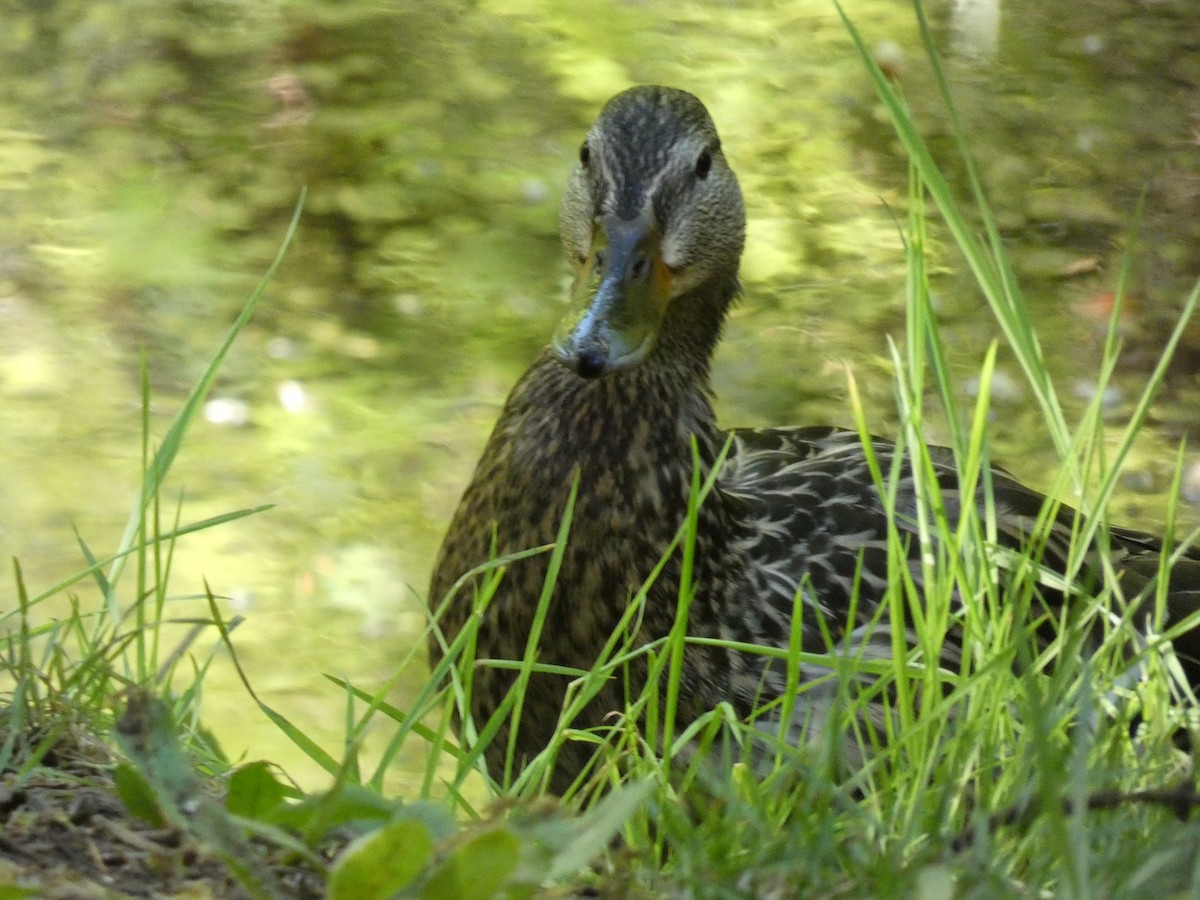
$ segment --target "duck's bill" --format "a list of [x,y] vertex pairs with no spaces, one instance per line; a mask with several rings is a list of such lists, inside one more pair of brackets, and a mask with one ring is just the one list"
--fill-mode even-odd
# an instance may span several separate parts
[[611,214],[596,219],[591,250],[574,283],[570,309],[558,327],[552,346],[561,361],[583,378],[591,378],[639,364],[652,350],[671,296],[672,274],[662,259],[660,232],[649,211],[634,219],[623,219]]

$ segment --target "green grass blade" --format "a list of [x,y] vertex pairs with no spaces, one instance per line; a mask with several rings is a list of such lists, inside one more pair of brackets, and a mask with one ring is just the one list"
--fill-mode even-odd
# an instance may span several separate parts
[[[161,487],[178,454],[186,434],[198,414],[224,360],[236,339],[249,321],[275,275],[297,230],[306,196],[302,191],[278,251],[228,332],[225,338],[164,435],[161,444],[150,460],[146,468],[140,497],[128,520],[107,576],[110,585],[115,585],[119,580],[129,553],[133,551],[148,507]],[[106,598],[107,611],[112,621],[119,621],[120,615],[115,594],[111,589]]]

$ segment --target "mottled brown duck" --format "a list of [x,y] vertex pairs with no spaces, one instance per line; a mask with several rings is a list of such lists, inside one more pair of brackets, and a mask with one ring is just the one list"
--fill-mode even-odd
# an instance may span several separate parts
[[[429,649],[435,662],[469,619],[477,599],[467,572],[491,559],[555,542],[574,482],[579,487],[567,543],[537,650],[538,663],[588,670],[634,596],[665,555],[687,514],[696,457],[706,477],[728,444],[727,455],[698,514],[689,635],[788,647],[795,597],[821,614],[831,634],[883,656],[893,650],[886,621],[871,623],[888,586],[888,518],[856,432],[814,427],[722,430],[714,418],[709,366],[738,284],[745,220],[741,191],[705,106],[684,91],[644,85],[621,93],[606,105],[586,137],[565,192],[560,219],[563,246],[575,274],[571,307],[554,337],[513,389],[455,515],[437,560],[429,595],[435,608],[458,583]],[[782,692],[787,678],[780,661],[760,655],[692,646],[684,659],[679,714],[686,721],[726,700],[742,715]],[[478,658],[520,660],[526,649],[551,556],[541,553],[509,564],[477,627]],[[555,734],[569,676],[536,673],[527,685],[515,746],[519,764],[542,752]],[[991,483],[1000,541],[1019,547],[1042,509],[1044,498],[996,470]],[[676,620],[683,554],[675,551],[649,587],[637,643],[667,636]],[[1113,529],[1110,551],[1127,588],[1155,578],[1161,543],[1147,534]],[[514,670],[481,665],[474,670],[471,713],[480,728],[514,684]],[[1177,617],[1200,604],[1200,554],[1189,550],[1173,576],[1170,612]],[[607,713],[624,708],[628,686],[618,677],[591,704],[574,725],[584,728],[603,725]],[[551,787],[562,792],[590,758],[591,744],[567,742],[559,753]],[[960,502],[953,456],[934,453],[944,500],[953,521]],[[1042,559],[1045,566],[1063,565],[1073,512],[1063,508]],[[818,727],[823,693],[800,693],[792,730]],[[911,532],[917,500],[914,483],[901,477],[893,519]],[[802,621],[804,650],[827,652],[827,641],[812,614]],[[485,754],[492,774],[500,775],[509,733],[507,724]],[[1200,640],[1176,641],[1181,656],[1200,657]],[[877,440],[873,447],[885,472],[894,446]],[[953,668],[958,654],[951,635],[940,662]],[[644,658],[630,674],[634,692],[645,675]],[[818,668],[799,672],[801,683],[828,671]]]

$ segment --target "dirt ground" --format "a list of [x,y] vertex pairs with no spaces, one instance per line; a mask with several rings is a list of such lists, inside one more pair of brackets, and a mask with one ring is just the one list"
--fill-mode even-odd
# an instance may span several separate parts
[[[44,767],[20,782],[12,771],[0,774],[0,895],[11,897],[29,896],[54,900],[108,900],[112,898],[236,898],[254,897],[240,885],[216,855],[183,829],[153,826],[131,816],[118,796],[111,772],[111,756],[102,744],[75,739],[69,753],[47,754]],[[324,878],[311,868],[281,858],[279,850],[255,844],[262,851],[261,866],[275,880],[264,896],[319,898],[324,896]]]

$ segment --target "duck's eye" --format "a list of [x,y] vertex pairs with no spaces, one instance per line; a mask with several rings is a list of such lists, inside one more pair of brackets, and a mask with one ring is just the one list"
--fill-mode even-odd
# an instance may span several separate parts
[[581,146],[579,153],[579,161],[584,167],[588,166],[590,158],[590,148],[587,142],[584,142]]
[[695,176],[701,180],[706,179],[711,169],[713,159],[710,151],[706,149],[698,156],[695,166]]

